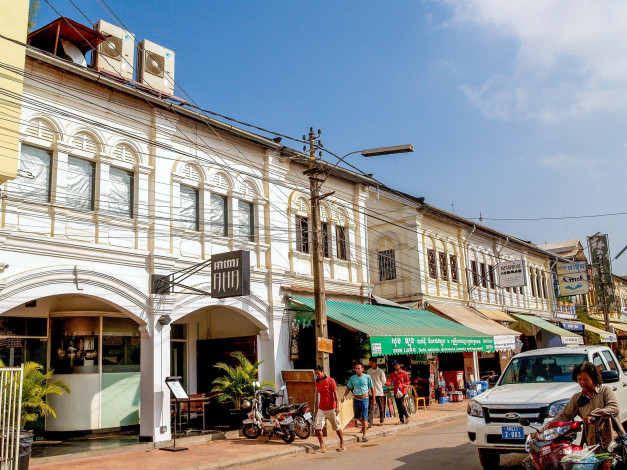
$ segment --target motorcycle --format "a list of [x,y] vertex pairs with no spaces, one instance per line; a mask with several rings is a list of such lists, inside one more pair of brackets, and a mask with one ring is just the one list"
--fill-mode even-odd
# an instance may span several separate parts
[[294,411],[284,407],[290,405],[273,406],[269,406],[265,409],[267,418],[265,417],[261,406],[263,390],[257,389],[253,400],[244,400],[241,407],[245,410],[250,410],[248,413],[248,419],[243,420],[242,432],[245,437],[251,439],[255,439],[262,435],[268,436],[266,443],[275,435],[279,437],[288,444],[293,442],[295,438],[294,423]]
[[580,446],[573,444],[577,434],[582,428],[582,421],[562,422],[556,422],[548,424],[545,429],[541,431],[530,424],[529,420],[520,418],[519,423],[523,426],[532,426],[537,432],[528,436],[526,442],[526,449],[529,455],[523,462],[527,470],[558,470],[563,457],[582,450]]
[[279,407],[281,411],[288,411],[293,413],[294,425],[294,431],[297,437],[301,439],[307,439],[311,434],[314,426],[310,408],[307,402],[288,404],[284,404],[274,405],[279,397],[282,402],[285,398],[284,393],[287,387],[281,386],[281,393],[276,393],[272,391],[264,390],[260,390],[261,402],[261,410],[264,418],[269,418],[267,411],[270,408]]

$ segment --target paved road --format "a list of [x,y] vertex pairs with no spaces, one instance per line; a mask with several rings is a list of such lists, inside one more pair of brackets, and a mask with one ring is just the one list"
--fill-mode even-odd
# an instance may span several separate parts
[[[412,470],[454,469],[459,470],[481,470],[476,450],[468,441],[465,426],[465,418],[418,428],[401,434],[373,439],[366,443],[357,443],[349,445],[346,452],[340,453],[333,449],[328,450],[325,454],[301,454],[245,467],[246,470],[268,469],[275,470],[343,469]],[[522,469],[521,462],[525,454],[509,454],[501,457],[501,468],[512,470]]]

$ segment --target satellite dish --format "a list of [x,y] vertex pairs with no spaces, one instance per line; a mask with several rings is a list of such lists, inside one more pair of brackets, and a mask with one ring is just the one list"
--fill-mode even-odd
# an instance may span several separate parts
[[65,53],[65,57],[63,58],[70,60],[76,64],[81,65],[86,67],[87,65],[86,60],[84,56],[78,48],[73,44],[63,39],[60,39],[63,49]]

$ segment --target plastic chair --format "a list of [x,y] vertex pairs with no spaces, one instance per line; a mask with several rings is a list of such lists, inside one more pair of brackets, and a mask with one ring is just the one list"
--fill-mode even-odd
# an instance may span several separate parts
[[414,397],[414,398],[416,409],[417,410],[419,406],[422,406],[424,411],[426,412],[426,397]]

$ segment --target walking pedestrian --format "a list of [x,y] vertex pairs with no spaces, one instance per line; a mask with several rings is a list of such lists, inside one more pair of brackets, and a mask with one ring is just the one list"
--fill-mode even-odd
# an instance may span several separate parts
[[386,399],[383,388],[386,382],[386,376],[384,370],[378,367],[376,358],[370,358],[370,367],[367,373],[371,378],[373,384],[374,398],[369,401],[368,416],[368,428],[372,427],[373,423],[375,406],[378,407],[379,412],[380,424],[384,424]]
[[354,412],[355,418],[361,422],[362,428],[362,442],[367,442],[368,440],[366,436],[368,415],[369,396],[374,396],[372,380],[370,376],[364,373],[364,368],[362,364],[359,363],[354,366],[355,374],[349,380],[347,384],[347,388],[341,400],[343,402],[350,389],[353,393],[354,399]]
[[400,422],[397,424],[409,423],[410,418],[404,403],[407,392],[407,387],[410,383],[408,375],[402,368],[400,363],[395,361],[393,364],[395,371],[389,375],[386,385],[394,385],[394,395],[398,411]]
[[318,452],[325,453],[326,449],[323,438],[322,431],[327,420],[331,423],[331,427],[338,435],[340,442],[340,446],[337,450],[341,452],[346,450],[344,443],[342,430],[340,426],[339,413],[339,403],[337,393],[337,386],[334,379],[327,377],[322,366],[318,365],[314,370],[316,377],[316,386],[319,397],[318,409],[315,418],[315,431],[319,441],[320,447]]

